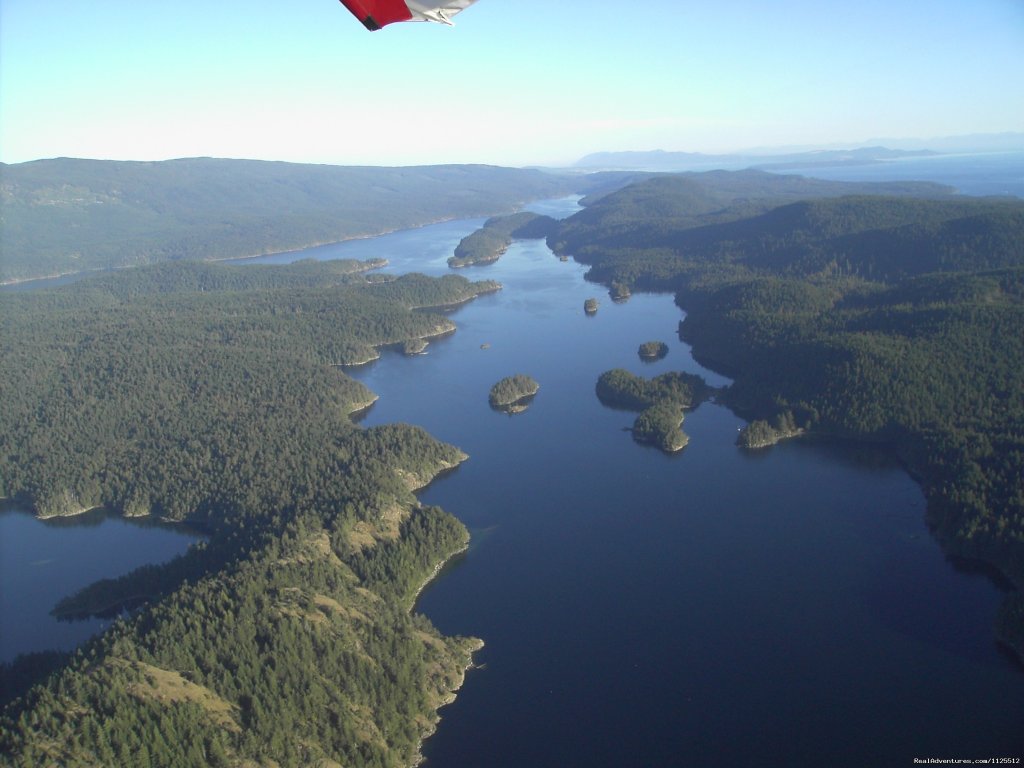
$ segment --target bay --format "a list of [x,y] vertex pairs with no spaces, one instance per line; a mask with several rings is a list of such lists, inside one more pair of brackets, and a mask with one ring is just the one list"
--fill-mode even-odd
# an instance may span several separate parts
[[186,551],[201,535],[184,525],[165,524],[146,518],[130,520],[97,510],[72,517],[41,520],[14,503],[0,508],[0,662],[9,662],[19,654],[47,650],[70,651],[111,624],[107,619],[59,621],[49,613],[59,600],[100,579],[119,577],[143,565],[162,563]]
[[356,259],[361,260],[383,258],[388,260],[388,270],[400,273],[413,271],[434,275],[448,273],[447,259],[453,255],[454,245],[468,233],[483,225],[485,218],[475,218],[441,222],[413,229],[401,230],[370,238],[361,238],[290,252],[226,261],[235,264],[286,264],[301,259],[329,260],[336,259]]

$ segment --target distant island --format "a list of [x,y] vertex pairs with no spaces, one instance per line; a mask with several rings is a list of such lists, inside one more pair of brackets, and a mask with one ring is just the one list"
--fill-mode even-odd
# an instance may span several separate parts
[[542,239],[552,231],[557,222],[550,217],[530,212],[521,212],[511,215],[491,218],[485,222],[484,226],[463,238],[457,246],[453,255],[447,262],[450,268],[457,268],[494,263],[502,256],[513,241],[517,239]]
[[599,304],[598,300],[592,297],[585,300],[584,305],[584,311],[587,315],[591,315],[596,314],[598,310]]
[[663,358],[669,353],[669,346],[663,342],[657,341],[649,341],[640,345],[638,349],[638,354],[641,359],[647,361],[655,361]]
[[516,374],[502,379],[492,386],[489,395],[489,402],[492,408],[510,414],[519,413],[526,410],[533,398],[539,390],[539,384],[530,376],[523,374]]

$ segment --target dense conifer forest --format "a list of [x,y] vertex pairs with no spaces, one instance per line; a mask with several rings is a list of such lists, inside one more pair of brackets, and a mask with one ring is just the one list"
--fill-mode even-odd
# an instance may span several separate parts
[[1024,309],[1024,203],[1016,199],[955,197],[932,188],[928,196],[841,194],[844,189],[794,177],[716,173],[655,177],[597,199],[584,211],[568,219],[548,241],[556,252],[592,265],[587,279],[639,289],[673,290],[687,315],[679,330],[700,361],[736,379],[721,397],[740,413],[782,432],[807,427],[811,434],[892,444],[923,487],[928,501],[928,520],[947,552],[995,566],[1015,585],[998,620],[1000,637],[1024,656]]
[[98,504],[121,512],[202,521],[210,538],[170,563],[92,585],[57,608],[67,616],[84,615],[146,602],[75,654],[30,657],[5,668],[5,699],[22,694],[5,708],[0,725],[0,751],[6,764],[22,766],[121,765],[141,766],[286,765],[405,766],[415,762],[421,738],[433,728],[437,709],[459,685],[478,640],[442,637],[425,618],[409,613],[415,594],[441,561],[465,547],[469,535],[458,521],[440,509],[420,506],[411,491],[466,458],[461,452],[406,424],[358,429],[348,416],[374,396],[337,367],[371,358],[378,346],[454,330],[449,319],[423,308],[457,303],[498,287],[453,276],[437,279],[414,275],[368,279],[360,263],[302,263],[287,267],[245,268],[183,262],[125,271],[50,291],[8,295],[1,305],[4,377],[0,389],[0,473],[3,495],[33,503],[40,514],[68,514]]
[[501,379],[492,386],[489,392],[489,404],[494,409],[512,413],[524,410],[540,388],[538,382],[526,374],[516,374]]
[[684,410],[696,407],[715,391],[699,376],[680,372],[668,372],[649,379],[634,375],[624,369],[613,369],[600,375],[595,388],[598,399],[606,406],[639,412],[632,429],[633,436],[638,442],[652,444],[667,452],[674,452],[682,449],[689,441],[682,429]]
[[475,165],[456,165],[395,168],[334,166],[206,158],[195,158],[156,162],[121,162],[61,158],[0,166],[0,235],[5,251],[0,281],[183,259],[222,259],[285,251],[427,224],[444,219],[483,216],[512,211],[527,200],[552,197],[575,191],[581,179],[529,170]]

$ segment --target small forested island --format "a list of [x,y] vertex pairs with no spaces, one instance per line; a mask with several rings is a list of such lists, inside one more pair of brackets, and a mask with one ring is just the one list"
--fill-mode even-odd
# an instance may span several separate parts
[[596,298],[591,297],[585,300],[584,305],[584,312],[589,315],[593,315],[598,311],[599,303]]
[[133,609],[75,653],[24,656],[1,668],[6,706],[0,716],[0,755],[12,766],[75,765],[414,765],[443,705],[452,699],[481,641],[442,635],[426,618],[411,611],[416,595],[442,562],[466,548],[469,534],[456,517],[418,501],[412,492],[467,458],[461,451],[408,424],[360,428],[348,416],[376,396],[337,367],[364,359],[375,348],[425,338],[451,322],[424,307],[449,305],[494,288],[455,276],[436,279],[415,275],[369,281],[359,270],[328,262],[266,267],[177,262],[109,273],[57,289],[7,294],[1,303],[4,375],[0,380],[0,495],[32,505],[39,514],[71,514],[94,507],[201,523],[209,538],[180,558],[88,586],[55,607],[60,616],[75,617]]
[[519,413],[526,410],[539,390],[539,384],[530,376],[523,374],[517,374],[502,379],[492,386],[489,395],[489,402],[492,408],[507,413]]
[[682,429],[684,411],[682,406],[673,401],[660,401],[644,410],[636,417],[632,430],[633,438],[638,442],[651,444],[668,453],[679,451],[688,444],[689,438]]
[[649,341],[640,345],[638,349],[638,354],[641,359],[647,361],[655,361],[663,358],[669,353],[669,348],[666,343],[658,341]]
[[673,401],[687,409],[695,408],[717,391],[705,382],[699,375],[682,372],[668,372],[649,379],[636,375],[624,369],[619,368],[606,371],[599,377],[595,389],[599,400],[606,406],[628,410],[641,410],[661,401]]
[[633,436],[637,441],[655,445],[667,452],[679,451],[688,444],[688,438],[682,430],[685,409],[694,408],[709,397],[714,391],[700,376],[679,372],[664,373],[649,380],[622,369],[613,369],[602,374],[599,378],[595,388],[599,400],[606,406],[640,412],[633,425]]
[[511,215],[491,218],[485,222],[484,226],[462,239],[455,249],[454,255],[447,260],[449,267],[456,268],[493,263],[501,257],[515,239],[542,239],[552,231],[557,222],[550,217],[529,212],[521,212]]
[[1012,586],[996,621],[999,640],[1024,658],[1024,323],[1024,202],[1014,199],[958,197],[948,188],[922,182],[848,183],[748,171],[659,175],[589,200],[586,209],[566,219],[548,241],[554,252],[589,265],[588,279],[610,285],[623,282],[638,290],[673,291],[686,316],[679,329],[698,360],[734,378],[717,399],[753,422],[740,442],[754,448],[801,430],[824,437],[891,445],[925,492],[928,522],[946,553],[997,568]]

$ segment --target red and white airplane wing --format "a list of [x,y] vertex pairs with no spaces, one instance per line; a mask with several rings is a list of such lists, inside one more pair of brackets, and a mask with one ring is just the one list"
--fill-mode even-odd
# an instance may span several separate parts
[[391,23],[409,21],[430,21],[452,25],[451,17],[473,4],[477,0],[448,0],[444,2],[424,2],[420,0],[341,0],[342,4],[369,30],[377,30]]

